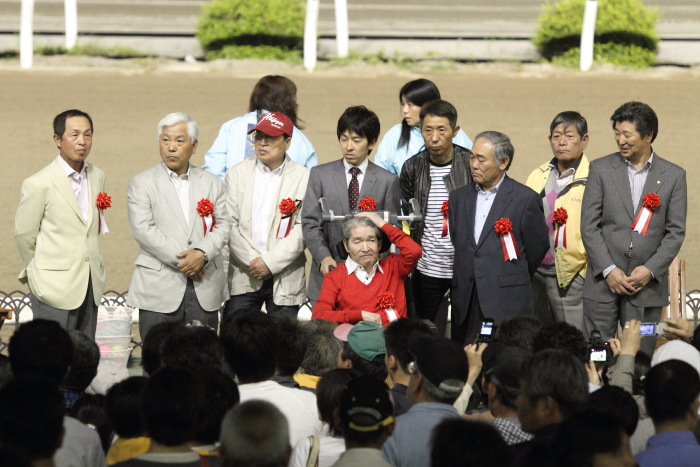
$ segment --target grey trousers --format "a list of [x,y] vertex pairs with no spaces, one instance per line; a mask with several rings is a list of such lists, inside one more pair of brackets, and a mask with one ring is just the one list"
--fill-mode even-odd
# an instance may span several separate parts
[[[598,330],[601,334],[602,339],[606,341],[614,337],[617,329],[618,320],[623,327],[625,322],[634,319],[644,322],[658,322],[661,316],[662,307],[639,307],[632,304],[627,297],[618,296],[616,300],[608,303],[598,302],[584,298],[584,319],[585,335],[589,338],[591,330]],[[656,336],[648,336],[642,338],[640,349],[650,356],[653,355],[656,345]]]
[[549,276],[536,272],[532,280],[533,295],[535,307],[535,316],[545,323],[564,322],[572,325],[583,332],[584,328],[583,321],[583,296],[582,298],[584,280],[578,273],[566,288],[559,288],[556,276]]
[[167,322],[188,322],[196,320],[216,330],[218,326],[218,310],[206,311],[201,307],[197,298],[192,279],[188,279],[184,296],[182,301],[177,310],[170,313],[164,313],[140,309],[139,312],[139,331],[142,342],[146,337],[149,330],[154,326],[160,323]]
[[78,308],[71,310],[65,310],[52,307],[41,301],[31,292],[30,299],[33,315],[33,319],[42,319],[58,322],[65,330],[77,330],[94,340],[96,331],[98,306],[94,302],[93,289],[90,281],[88,285],[86,296],[82,304]]

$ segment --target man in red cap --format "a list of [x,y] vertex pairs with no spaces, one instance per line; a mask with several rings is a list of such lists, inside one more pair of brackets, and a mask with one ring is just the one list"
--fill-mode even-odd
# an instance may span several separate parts
[[300,209],[309,178],[309,171],[289,158],[286,153],[290,146],[294,125],[287,116],[279,112],[270,112],[262,115],[253,129],[255,155],[232,167],[226,174],[227,208],[233,222],[229,241],[230,253],[229,281],[231,296],[224,311],[224,317],[240,309],[265,306],[268,313],[282,312],[296,315],[305,298],[304,243],[302,235]]

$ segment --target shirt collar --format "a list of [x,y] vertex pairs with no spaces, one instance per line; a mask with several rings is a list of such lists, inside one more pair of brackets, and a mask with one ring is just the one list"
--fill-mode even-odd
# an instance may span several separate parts
[[[639,171],[648,170],[651,168],[654,156],[654,152],[652,150],[652,152],[649,159]],[[636,171],[638,170],[626,159],[625,158],[625,163],[628,168],[632,168]]]
[[270,173],[275,175],[279,175],[283,170],[286,164],[287,158],[286,152],[285,157],[282,163],[277,169],[271,170],[261,161],[257,158],[256,167],[257,170],[263,173]]
[[493,193],[497,193],[501,185],[502,184],[506,174],[504,173],[502,177],[498,183],[493,187],[487,191],[483,191],[480,184],[476,183],[475,186],[476,191],[480,194]]
[[84,177],[86,176],[87,168],[87,162],[83,162],[83,165],[80,173],[74,170],[59,154],[57,157],[58,162],[64,170],[67,176],[72,178],[73,174],[78,174]]
[[[357,263],[348,256],[345,262],[348,276],[356,272],[359,267],[364,272],[364,268]],[[373,266],[372,273],[375,273],[377,270],[383,274],[384,272],[378,259]]]
[[[366,172],[369,162],[369,157],[367,157],[363,163],[358,166],[362,174],[366,174]],[[346,175],[348,172],[349,174],[350,169],[354,166],[350,165],[344,158],[342,159],[344,166]]]
[[173,179],[188,180],[190,175],[191,164],[188,164],[188,168],[186,173],[184,174],[184,178],[182,178],[164,164],[166,163],[162,162],[162,164],[166,171],[167,176],[171,179]]
[[552,159],[549,164],[549,167],[553,170],[558,171],[556,172],[560,174],[558,175],[563,175],[569,171],[573,171],[572,172],[573,175],[578,168],[580,164],[583,157],[583,152],[581,156],[582,157],[579,157],[573,166],[563,172],[559,173],[558,168],[557,159],[555,158]]

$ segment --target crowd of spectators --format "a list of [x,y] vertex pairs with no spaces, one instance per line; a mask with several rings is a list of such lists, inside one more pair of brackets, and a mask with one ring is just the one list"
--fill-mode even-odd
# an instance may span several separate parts
[[91,394],[90,378],[96,371],[94,348],[77,333],[69,333],[52,321],[37,320],[24,324],[12,336],[0,396],[0,461],[7,466],[308,466],[635,466],[696,466],[700,457],[698,418],[700,406],[700,351],[686,340],[694,333],[690,323],[672,321],[670,336],[680,337],[660,346],[649,365],[635,365],[635,356],[641,356],[639,322],[630,321],[611,348],[610,359],[598,367],[588,359],[590,352],[581,332],[567,323],[541,325],[531,318],[515,317],[498,327],[491,341],[461,348],[449,339],[435,335],[423,321],[402,318],[385,327],[365,320],[353,325],[321,321],[299,322],[285,315],[271,317],[254,308],[237,312],[223,321],[220,332],[197,323],[156,325],[144,340],[144,376],[134,376],[112,385],[105,394]]

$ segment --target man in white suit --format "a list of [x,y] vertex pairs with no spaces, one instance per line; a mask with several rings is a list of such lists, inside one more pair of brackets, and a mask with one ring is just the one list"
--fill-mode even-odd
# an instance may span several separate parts
[[255,132],[255,157],[251,157],[229,169],[226,176],[227,208],[232,220],[230,240],[230,283],[231,297],[224,312],[225,317],[243,308],[261,307],[264,302],[268,313],[288,313],[296,316],[299,306],[305,301],[305,264],[304,243],[301,227],[301,204],[308,184],[309,171],[286,156],[294,130],[293,122],[281,112],[271,112],[262,115],[251,132]]
[[128,184],[128,213],[132,232],[140,247],[130,288],[127,303],[140,309],[140,335],[144,339],[149,329],[160,322],[198,320],[204,324],[216,329],[218,322],[218,311],[228,294],[221,250],[228,238],[230,223],[225,204],[226,199],[223,185],[220,178],[188,163],[197,148],[198,124],[185,113],[171,113],[158,123],[158,137],[162,163],[133,177]]
[[105,287],[105,271],[98,238],[100,221],[97,205],[97,194],[104,191],[105,176],[101,170],[85,161],[91,151],[93,128],[92,120],[87,113],[74,109],[63,112],[55,117],[53,139],[59,151],[58,157],[45,168],[25,180],[22,186],[20,202],[15,216],[15,239],[25,267],[19,275],[20,282],[29,285],[32,310],[35,319],[46,319],[59,322],[64,329],[77,329],[93,339],[95,334],[97,309]]

